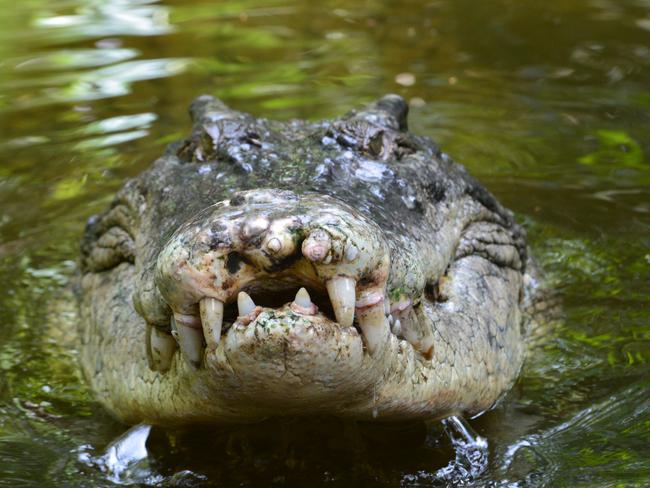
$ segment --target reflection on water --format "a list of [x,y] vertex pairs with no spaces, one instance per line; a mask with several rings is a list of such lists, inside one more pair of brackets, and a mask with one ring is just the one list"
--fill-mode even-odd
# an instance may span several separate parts
[[[30,94],[26,93],[6,106],[13,109],[28,108],[59,102],[77,102],[125,95],[131,92],[130,85],[134,82],[174,75],[184,72],[187,63],[183,59],[154,59],[153,60],[124,62],[81,74],[77,73],[70,73],[40,78],[33,83],[35,92]],[[7,84],[7,90],[17,89],[24,90],[29,84],[21,80],[17,80]],[[113,63],[108,58],[105,63]]]
[[[650,366],[650,174],[648,126],[650,115],[650,1],[572,0],[564,3],[449,0],[353,3],[332,0],[320,3],[240,0],[230,2],[33,0],[17,3],[0,0],[0,287],[0,486],[111,484],[111,475],[94,463],[125,430],[97,407],[77,376],[70,341],[48,325],[49,318],[70,313],[55,297],[74,269],[79,236],[87,217],[103,208],[124,179],[140,172],[188,128],[187,105],[200,92],[218,95],[237,108],[268,117],[312,119],[336,115],[387,92],[398,92],[411,101],[411,128],[435,138],[443,148],[477,175],[527,225],[535,253],[562,294],[567,320],[557,337],[531,360],[522,380],[500,407],[471,423],[490,444],[490,465],[474,485],[643,486],[650,482]],[[413,486],[435,485],[434,473],[454,456],[439,426],[297,425],[288,423],[199,432],[151,431],[147,464],[129,479],[174,485],[239,485],[374,484]]]
[[50,41],[61,42],[109,36],[148,36],[166,34],[173,30],[169,22],[169,10],[153,1],[139,1],[135,0],[117,1],[113,0],[108,2],[96,1],[79,2],[73,9],[73,13],[67,14],[39,15],[32,23],[33,28],[41,28],[40,32]]

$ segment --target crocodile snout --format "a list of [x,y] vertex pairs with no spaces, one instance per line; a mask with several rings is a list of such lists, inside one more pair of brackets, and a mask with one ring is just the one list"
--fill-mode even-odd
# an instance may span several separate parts
[[[390,261],[388,246],[379,227],[341,201],[321,195],[296,196],[293,192],[276,190],[256,190],[240,193],[205,210],[179,228],[160,252],[157,262],[155,283],[172,312],[169,330],[151,330],[150,353],[154,370],[167,370],[175,349],[172,341],[176,340],[185,358],[197,367],[202,364],[205,349],[216,351],[225,332],[233,326],[249,326],[264,311],[274,310],[273,324],[285,324],[287,312],[318,317],[320,325],[328,324],[343,329],[358,327],[362,334],[367,351],[372,354],[385,343],[390,331],[389,319],[390,311],[386,290]],[[328,297],[321,302],[323,310],[332,311],[331,317],[317,311],[318,307],[312,300],[310,293],[317,297]],[[296,296],[289,304],[281,301],[292,294]]]

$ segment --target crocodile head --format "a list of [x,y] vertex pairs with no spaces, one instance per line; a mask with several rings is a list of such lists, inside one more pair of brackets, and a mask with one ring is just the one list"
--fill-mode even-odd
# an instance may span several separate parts
[[82,262],[78,293],[81,315],[81,361],[85,374],[101,402],[123,420],[164,424],[248,421],[275,415],[325,414],[362,419],[396,419],[445,416],[462,412],[477,413],[490,407],[512,385],[522,365],[527,323],[522,314],[530,290],[524,233],[508,212],[478,183],[428,139],[407,132],[407,104],[391,94],[357,112],[328,122],[270,121],[234,111],[215,98],[200,96],[190,108],[194,126],[189,138],[173,144],[145,173],[127,182],[105,214],[90,218],[82,244]]

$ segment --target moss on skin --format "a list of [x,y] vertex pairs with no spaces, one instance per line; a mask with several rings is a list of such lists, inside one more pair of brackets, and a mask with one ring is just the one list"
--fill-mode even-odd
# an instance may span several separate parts
[[[274,122],[233,111],[214,98],[205,96],[197,98],[190,110],[194,124],[190,137],[173,145],[142,175],[126,183],[107,212],[90,220],[82,243],[82,269],[77,288],[82,369],[98,399],[123,421],[168,424],[247,421],[274,415],[321,413],[363,419],[436,418],[459,412],[476,413],[490,408],[514,383],[523,362],[530,328],[525,304],[535,302],[538,280],[531,278],[524,232],[489,192],[426,138],[407,132],[405,101],[389,95],[362,110],[329,122]],[[373,293],[386,294],[391,301],[412,304],[396,313],[403,326],[402,336],[390,335],[375,355],[364,350],[364,339],[354,327],[341,327],[324,314],[300,315],[286,307],[264,309],[250,325],[229,327],[215,350],[206,351],[200,369],[190,366],[176,353],[168,372],[150,371],[145,350],[147,325],[168,331],[172,312],[198,316],[198,301],[206,295],[232,304],[242,287],[256,292],[285,291],[303,286],[323,295],[326,281],[339,275],[355,277],[358,297]],[[332,238],[332,260],[313,264],[300,255],[301,243],[318,228]],[[265,247],[272,236],[282,243],[276,256]]]

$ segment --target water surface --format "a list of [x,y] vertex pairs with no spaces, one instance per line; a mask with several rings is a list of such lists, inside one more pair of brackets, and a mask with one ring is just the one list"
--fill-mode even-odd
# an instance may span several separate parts
[[[296,0],[210,2],[126,0],[29,0],[22,2],[0,2],[0,288],[0,486],[107,486],[117,482],[93,462],[126,427],[107,417],[78,380],[71,351],[63,338],[45,326],[59,290],[73,273],[79,237],[88,216],[102,210],[126,177],[138,174],[163,151],[164,145],[188,132],[187,105],[196,94],[216,94],[232,106],[264,117],[313,119],[335,116],[391,91],[411,102],[411,129],[431,136],[484,183],[527,226],[534,251],[563,298],[566,320],[559,332],[530,365],[512,393],[499,407],[471,423],[490,442],[490,466],[475,486],[648,486],[650,475],[650,0],[487,1],[303,2]],[[433,473],[453,455],[437,426],[297,425],[289,421],[277,425],[205,432],[151,432],[151,464],[125,474],[121,481],[184,486],[369,486],[430,486]]]

